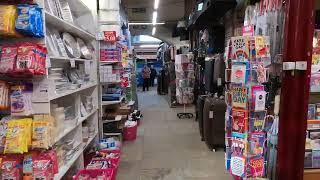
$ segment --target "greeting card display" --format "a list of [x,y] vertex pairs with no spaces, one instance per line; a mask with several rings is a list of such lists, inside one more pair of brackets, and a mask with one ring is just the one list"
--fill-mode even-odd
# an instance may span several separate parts
[[243,61],[248,60],[249,56],[249,49],[248,38],[243,36],[240,36],[236,37],[232,37],[231,40],[231,49],[232,47],[231,53],[231,57],[232,59],[236,59],[240,61]]
[[237,156],[233,156],[231,157],[230,170],[231,174],[236,175],[234,176],[245,177],[246,173],[246,158],[244,157]]
[[246,110],[237,109],[233,109],[232,114],[232,132],[235,133],[243,133],[247,132],[248,113]]
[[[268,92],[263,83],[267,82],[268,69],[266,68],[269,62],[271,62],[270,55],[270,41],[268,37],[260,36],[247,36],[245,37],[235,37],[231,38],[231,42],[228,50],[231,52],[228,57],[227,66],[226,64],[230,84],[227,88],[226,96],[229,107],[226,113],[226,139],[231,139],[231,142],[226,140],[226,146],[228,150],[226,156],[226,164],[229,165],[231,174],[240,178],[249,179],[261,178],[265,177],[265,161],[266,135],[268,124],[266,121],[268,109],[266,108]],[[231,126],[229,125],[231,120]]]
[[250,116],[249,123],[249,132],[262,132],[264,129],[265,119],[266,115],[266,111],[262,111],[258,112],[252,112]]
[[253,177],[251,178],[262,177],[264,174],[264,158],[262,157],[252,157],[254,158],[249,158],[248,165],[248,176]]
[[246,83],[248,80],[248,75],[249,75],[247,70],[249,67],[247,62],[234,62],[231,69],[231,82],[237,84],[246,84]]
[[231,91],[232,95],[232,106],[236,108],[240,108],[245,109],[247,108],[248,98],[248,92],[247,87],[244,87],[236,86],[234,87],[233,87]]
[[259,156],[263,155],[264,151],[264,146],[266,138],[266,134],[263,132],[254,132],[256,133],[251,133],[249,139],[249,152],[251,156]]

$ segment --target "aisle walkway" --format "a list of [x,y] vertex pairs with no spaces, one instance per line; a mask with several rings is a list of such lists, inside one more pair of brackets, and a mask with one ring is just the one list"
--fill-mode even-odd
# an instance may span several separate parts
[[[164,98],[166,96],[158,96],[155,91],[151,91],[144,93],[139,92],[139,104],[144,114],[144,118],[142,124],[139,128],[139,132],[137,140],[133,142],[127,142],[124,144],[123,153],[117,180],[230,180],[229,176],[226,172],[224,166],[224,152],[209,152],[206,146],[200,139],[197,124],[194,120],[187,119],[181,120],[176,117],[176,112],[181,109],[170,109],[167,102]],[[193,111],[193,107],[189,110]]]

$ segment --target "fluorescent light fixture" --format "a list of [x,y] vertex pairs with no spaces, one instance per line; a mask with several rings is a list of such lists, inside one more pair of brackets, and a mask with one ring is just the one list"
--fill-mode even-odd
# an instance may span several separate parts
[[151,22],[130,22],[127,24],[132,25],[163,25],[166,23],[164,22],[159,22],[154,24]]
[[143,44],[145,45],[141,45],[138,47],[143,48],[157,48],[160,46],[156,44]]
[[159,6],[159,1],[161,0],[155,0],[154,5],[154,9],[157,10]]
[[204,3],[202,2],[198,4],[198,8],[197,11],[202,11]]
[[157,11],[155,11],[154,10],[153,15],[152,21],[153,25],[155,25],[157,20]]
[[156,31],[156,27],[153,27],[152,31],[152,35],[155,35]]

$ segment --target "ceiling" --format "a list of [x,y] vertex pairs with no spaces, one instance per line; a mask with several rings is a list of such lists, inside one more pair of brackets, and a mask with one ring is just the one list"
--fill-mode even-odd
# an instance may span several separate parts
[[[181,43],[178,38],[172,38],[172,32],[178,21],[184,19],[185,5],[185,0],[160,0],[158,11],[157,9],[158,15],[157,22],[165,22],[165,25],[157,25],[156,33],[154,36],[162,40],[175,45]],[[127,10],[128,14],[129,22],[152,22],[152,14],[154,10],[154,0],[124,0],[124,4]],[[151,35],[152,29],[152,25],[136,26],[131,25],[130,30],[132,35]]]

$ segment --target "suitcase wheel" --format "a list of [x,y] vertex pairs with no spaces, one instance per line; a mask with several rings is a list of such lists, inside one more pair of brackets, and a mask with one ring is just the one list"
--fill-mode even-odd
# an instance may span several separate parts
[[177,116],[179,119],[190,119],[194,117],[192,113],[178,113]]

